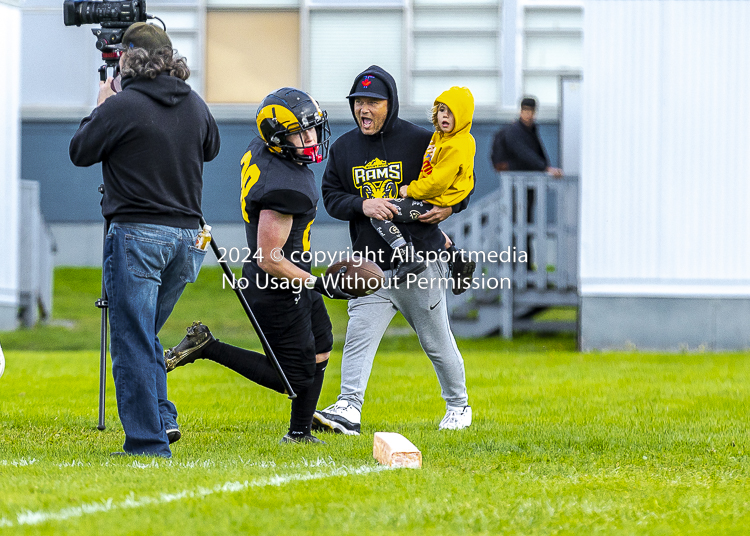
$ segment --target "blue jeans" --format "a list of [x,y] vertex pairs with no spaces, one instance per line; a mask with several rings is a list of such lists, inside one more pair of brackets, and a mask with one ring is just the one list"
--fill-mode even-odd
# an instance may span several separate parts
[[172,457],[165,430],[177,427],[177,410],[167,398],[166,370],[163,358],[163,348],[157,335],[169,316],[187,284],[196,280],[206,252],[193,247],[199,230],[138,223],[112,223],[105,240],[104,277],[108,299],[111,340],[110,348],[118,411],[126,437],[123,448],[126,453]]

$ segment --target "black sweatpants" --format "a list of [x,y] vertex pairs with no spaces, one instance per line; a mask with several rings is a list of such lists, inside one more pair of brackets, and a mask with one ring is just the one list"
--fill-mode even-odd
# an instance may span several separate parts
[[[292,401],[290,431],[309,433],[313,416],[322,386],[326,362],[316,364],[316,354],[331,352],[333,340],[331,322],[320,294],[303,288],[301,292],[262,290],[255,288],[251,285],[243,293],[291,386],[298,397]],[[202,357],[221,364],[262,386],[284,394],[285,389],[269,359],[263,354],[239,348],[218,341],[205,347]]]
[[390,220],[378,220],[371,217],[371,223],[380,236],[394,249],[403,246],[406,242],[401,232],[396,223],[408,223],[416,221],[421,215],[426,213],[433,208],[432,204],[410,198],[396,198],[387,200],[398,207],[398,214]]

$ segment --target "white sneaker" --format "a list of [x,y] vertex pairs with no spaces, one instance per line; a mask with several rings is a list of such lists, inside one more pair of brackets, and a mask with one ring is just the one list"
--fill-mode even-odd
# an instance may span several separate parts
[[470,426],[472,422],[472,410],[470,406],[460,407],[454,407],[448,406],[447,411],[439,426],[439,430],[457,430],[466,428]]
[[1,345],[0,347],[0,376],[1,378],[3,374],[5,369],[5,358],[2,349]]
[[360,435],[361,412],[345,400],[339,400],[335,404],[314,413],[312,425],[313,430],[330,431],[347,435]]

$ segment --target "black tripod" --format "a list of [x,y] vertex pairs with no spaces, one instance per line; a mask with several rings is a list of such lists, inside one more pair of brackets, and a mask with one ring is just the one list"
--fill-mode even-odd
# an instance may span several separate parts
[[[100,370],[99,393],[99,420],[97,428],[100,430],[105,430],[105,403],[106,381],[106,360],[107,346],[108,324],[108,300],[105,285],[104,263],[106,238],[108,231],[109,223],[105,218],[104,227],[102,257],[102,272],[101,297],[95,302],[95,306],[101,309],[100,353]],[[99,186],[98,190],[103,196],[104,192],[104,184]]]
[[[104,264],[102,261],[102,272],[101,297],[95,302],[95,306],[101,310],[100,353],[99,409],[99,419],[97,428],[101,431],[105,429],[106,359],[108,331],[108,300],[104,280]],[[118,76],[119,68],[119,59],[121,55],[121,50],[117,50],[109,46],[98,47],[102,50],[102,59],[104,63],[98,70],[101,82],[107,81],[108,75],[108,69],[112,69],[112,77]],[[104,225],[102,258],[104,262],[104,247],[110,221],[105,220]],[[101,28],[97,34],[97,30],[92,30],[99,40],[104,39]],[[98,188],[99,193],[104,194],[104,185],[102,183]],[[118,28],[119,33],[123,31]]]
[[108,76],[108,69],[112,69],[112,78],[116,77],[119,72],[119,59],[121,55],[121,50],[113,50],[111,51],[102,51],[102,60],[106,63],[99,67],[98,71],[102,82],[106,81]]

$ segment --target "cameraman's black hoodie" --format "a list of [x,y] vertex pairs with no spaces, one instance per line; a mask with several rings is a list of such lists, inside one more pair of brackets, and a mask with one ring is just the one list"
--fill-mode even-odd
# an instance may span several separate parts
[[82,121],[70,144],[70,159],[77,166],[90,166],[101,161],[105,191],[102,204],[102,214],[111,221],[158,224],[182,228],[198,228],[201,209],[203,163],[217,157],[220,145],[218,128],[204,101],[181,79],[162,73],[154,79],[139,77],[122,79],[123,91],[109,98]]
[[[327,165],[322,180],[322,192],[325,208],[332,217],[348,221],[353,252],[383,252],[374,258],[379,266],[384,269],[391,268],[392,250],[373,228],[369,218],[364,215],[362,207],[365,199],[373,197],[398,198],[398,188],[418,178],[424,154],[432,136],[431,132],[398,117],[399,103],[395,81],[390,74],[380,67],[373,65],[356,77],[350,95],[364,75],[371,75],[383,81],[389,89],[388,114],[380,133],[365,136],[357,127],[339,137],[331,146]],[[444,248],[444,238],[437,225],[417,222],[399,226],[407,241],[411,241],[418,252],[439,251]],[[468,205],[468,198],[454,208],[455,213]],[[354,115],[354,99],[349,99],[350,106]]]

